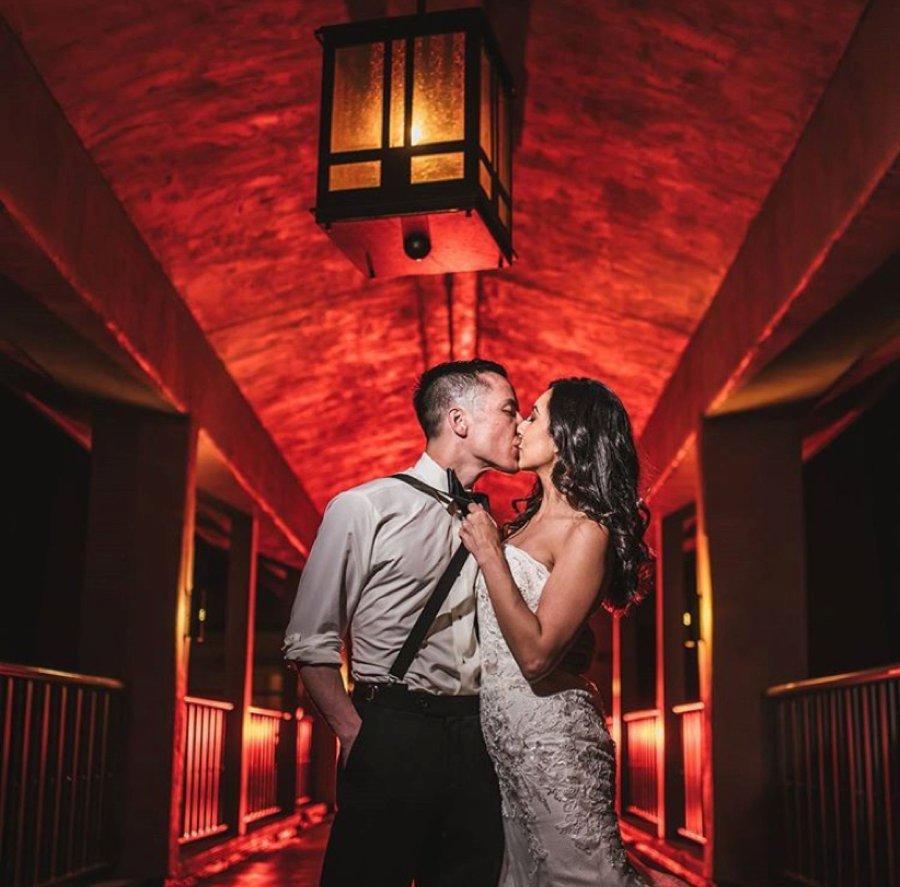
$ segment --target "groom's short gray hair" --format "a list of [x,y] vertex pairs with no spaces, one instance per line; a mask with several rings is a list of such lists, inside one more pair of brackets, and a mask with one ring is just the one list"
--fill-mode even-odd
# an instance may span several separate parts
[[428,369],[421,376],[414,392],[413,402],[417,418],[428,440],[439,435],[443,417],[452,406],[469,400],[488,387],[484,380],[479,378],[480,374],[495,373],[507,379],[507,370],[497,362],[477,358],[469,361],[454,361],[442,363]]

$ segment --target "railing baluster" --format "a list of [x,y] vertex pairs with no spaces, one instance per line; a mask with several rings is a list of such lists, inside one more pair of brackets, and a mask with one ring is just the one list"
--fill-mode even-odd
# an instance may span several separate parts
[[874,883],[874,875],[877,869],[877,861],[875,845],[875,805],[873,771],[873,726],[871,720],[869,704],[870,688],[865,686],[860,688],[862,711],[862,734],[864,745],[864,774],[867,826],[866,831],[868,855],[868,864],[867,868],[870,875],[870,883]]
[[841,752],[842,746],[841,713],[839,693],[830,694],[833,745],[832,756],[832,773],[835,801],[835,832],[836,836],[835,851],[835,859],[836,883],[841,884],[843,875],[844,843],[843,838],[845,833],[842,824],[846,821],[841,779]]
[[792,805],[792,856],[791,860],[792,868],[796,870],[802,870],[802,837],[803,831],[801,821],[800,787],[799,782],[800,763],[798,759],[800,752],[797,704],[797,700],[791,700],[789,705],[790,719],[790,727],[789,742],[791,767],[790,772],[791,797]]
[[892,801],[892,780],[897,778],[892,766],[892,752],[896,755],[897,744],[891,742],[890,722],[889,718],[890,700],[893,688],[889,685],[882,684],[878,687],[880,704],[879,706],[882,767],[885,816],[885,831],[887,839],[885,843],[887,877],[890,884],[896,883],[896,867],[895,854],[897,838],[894,821],[895,812]]
[[40,881],[40,864],[42,856],[42,848],[43,816],[47,755],[50,704],[50,684],[43,684],[43,705],[40,723],[40,747],[35,820],[36,826],[34,842],[35,851],[34,858],[34,866],[32,874],[32,881],[36,883]]
[[220,805],[220,795],[222,768],[221,763],[224,744],[224,713],[220,710],[215,710],[214,715],[215,730],[213,764],[213,783],[212,808],[217,821],[219,817]]
[[28,788],[29,739],[31,731],[31,719],[33,692],[33,681],[25,681],[24,690],[24,704],[23,727],[20,735],[21,743],[21,758],[19,780],[19,807],[17,819],[17,839],[15,849],[15,861],[13,875],[13,885],[18,884],[25,851],[24,831],[26,823],[25,811],[27,802]]
[[104,801],[106,796],[108,744],[110,724],[110,699],[109,694],[102,694],[102,713],[101,746],[99,765],[99,786],[96,812],[94,818],[95,825],[93,851],[92,856],[100,857],[107,848],[104,844],[104,833],[101,826],[104,821]]
[[64,762],[66,745],[64,738],[67,724],[68,704],[68,687],[64,685],[61,689],[60,708],[60,724],[57,739],[56,787],[54,805],[54,820],[52,844],[50,874],[54,875],[61,873],[57,866],[60,837],[60,831],[62,815],[62,796],[64,780]]
[[75,691],[74,737],[72,756],[72,767],[69,779],[70,784],[69,813],[66,862],[67,870],[71,870],[74,862],[73,857],[75,822],[75,813],[78,791],[78,767],[80,751],[81,729],[81,721],[83,689],[79,686]]
[[85,794],[82,806],[85,825],[82,835],[81,859],[85,861],[88,857],[88,836],[90,824],[90,805],[95,772],[93,759],[96,724],[96,694],[90,690],[89,721],[87,750],[85,771],[86,777]]
[[186,757],[185,772],[187,781],[185,791],[185,815],[183,832],[185,837],[195,837],[197,832],[195,813],[195,797],[194,784],[196,748],[196,722],[199,710],[196,705],[190,705],[188,709],[188,730],[186,744]]
[[857,885],[859,881],[860,850],[859,831],[858,772],[858,756],[857,751],[859,742],[856,727],[857,720],[855,708],[855,688],[850,688],[846,694],[845,717],[848,740],[847,750],[848,754],[851,806],[850,811],[852,851],[852,862],[853,884]]
[[[3,713],[3,744],[0,753],[0,823],[5,822],[7,807],[7,797],[9,777],[13,714],[13,701],[14,685],[13,680],[10,676],[4,681],[5,695]],[[4,843],[5,828],[0,827],[0,875],[5,874],[1,863],[6,857]]]
[[824,698],[818,693],[813,700],[815,712],[817,744],[816,771],[818,790],[818,824],[817,833],[819,837],[818,844],[819,853],[817,861],[820,876],[823,883],[828,883],[827,845],[828,825],[828,809],[826,803],[825,756],[827,743],[824,719]]
[[195,801],[194,805],[195,827],[195,832],[199,834],[205,833],[214,823],[210,823],[205,817],[205,813],[203,805],[203,796],[204,774],[203,770],[205,745],[205,725],[209,709],[208,707],[199,707],[196,712],[195,729],[195,753],[194,757]]
[[812,769],[813,765],[813,748],[811,706],[811,701],[808,697],[801,701],[801,706],[803,730],[803,772],[806,827],[807,838],[804,850],[808,860],[808,869],[814,873],[816,862],[816,849],[814,820],[814,781]]

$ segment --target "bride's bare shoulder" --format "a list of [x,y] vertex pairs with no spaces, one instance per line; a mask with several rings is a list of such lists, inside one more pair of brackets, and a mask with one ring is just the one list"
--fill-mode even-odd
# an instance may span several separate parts
[[606,549],[609,535],[607,529],[583,513],[577,512],[572,517],[560,522],[553,535],[551,545],[554,562],[558,561],[564,554],[581,554],[589,556],[597,555],[602,556]]

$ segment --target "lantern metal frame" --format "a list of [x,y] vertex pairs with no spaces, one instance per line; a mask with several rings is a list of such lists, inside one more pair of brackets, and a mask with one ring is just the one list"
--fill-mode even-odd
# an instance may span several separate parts
[[[478,213],[498,247],[498,268],[513,261],[513,185],[512,152],[513,83],[483,9],[476,7],[334,25],[317,29],[316,36],[324,49],[320,115],[316,206],[313,210],[316,222],[327,230],[339,222],[450,212]],[[415,39],[420,37],[462,32],[464,36],[463,135],[461,140],[412,145]],[[383,43],[381,147],[370,149],[334,152],[331,148],[336,51],[347,46]],[[405,40],[404,64],[403,145],[390,147],[392,47],[396,40]],[[412,158],[447,153],[463,154],[463,177],[442,181],[412,183]],[[329,180],[331,166],[368,161],[380,161],[380,186],[330,191]],[[481,102],[482,48],[487,58],[492,76],[490,100],[492,156],[489,160],[481,144]],[[505,127],[507,186],[501,181],[500,164],[501,103],[500,90],[505,92]],[[481,163],[490,175],[490,195],[486,194],[481,183]],[[502,219],[500,201],[505,201],[506,224]]]

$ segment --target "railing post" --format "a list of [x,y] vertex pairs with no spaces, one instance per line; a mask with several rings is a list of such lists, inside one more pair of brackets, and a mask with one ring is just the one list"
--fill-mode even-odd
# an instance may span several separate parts
[[249,738],[250,707],[252,703],[258,524],[255,516],[236,511],[231,514],[231,536],[227,588],[226,633],[226,698],[235,705],[226,730],[224,783],[225,817],[236,835],[246,834],[247,790],[250,745]]

